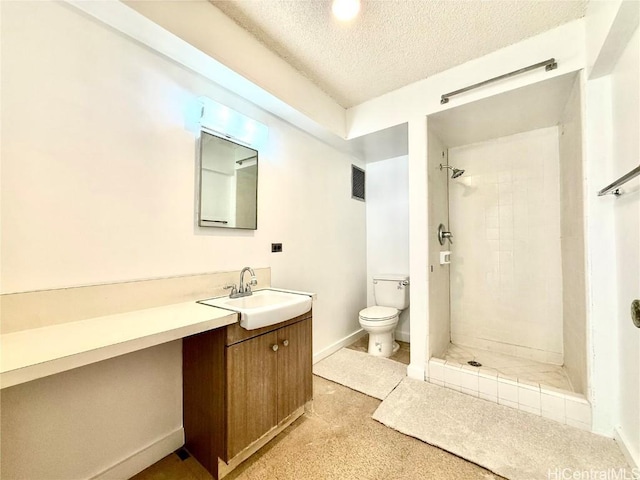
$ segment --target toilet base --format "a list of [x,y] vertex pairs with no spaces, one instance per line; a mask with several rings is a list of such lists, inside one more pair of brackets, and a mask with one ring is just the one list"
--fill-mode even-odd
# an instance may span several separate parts
[[370,355],[384,357],[389,357],[398,351],[399,347],[398,343],[394,341],[393,332],[381,333],[373,333],[369,332],[368,352]]

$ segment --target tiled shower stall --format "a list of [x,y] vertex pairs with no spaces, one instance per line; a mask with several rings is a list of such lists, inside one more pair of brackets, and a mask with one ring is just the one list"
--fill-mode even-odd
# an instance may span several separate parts
[[[587,388],[583,194],[580,76],[573,74],[542,86],[556,99],[556,111],[537,116],[533,102],[518,109],[517,91],[509,100],[488,98],[473,112],[475,124],[469,120],[472,104],[429,117],[429,256],[430,262],[428,379],[432,383],[587,430],[591,430],[591,407],[585,395]],[[437,235],[439,224],[453,235],[441,245]],[[451,169],[439,167],[443,164],[465,172],[452,177]],[[521,98],[539,98],[539,94],[523,91]],[[449,257],[442,258],[442,252],[450,252]]]

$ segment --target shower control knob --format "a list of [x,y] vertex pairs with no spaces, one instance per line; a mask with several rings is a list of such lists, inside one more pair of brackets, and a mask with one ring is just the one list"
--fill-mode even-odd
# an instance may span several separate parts
[[453,236],[451,232],[445,230],[445,228],[444,224],[440,224],[438,228],[438,238],[440,245],[444,245],[445,244],[445,240],[448,240],[450,244],[453,244],[452,238]]

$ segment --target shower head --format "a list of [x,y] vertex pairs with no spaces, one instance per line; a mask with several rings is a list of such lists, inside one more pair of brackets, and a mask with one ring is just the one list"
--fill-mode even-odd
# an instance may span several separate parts
[[440,164],[440,170],[444,169],[442,168],[451,169],[452,173],[451,178],[457,178],[461,176],[465,173],[465,170],[458,169],[451,166],[447,165]]
[[451,179],[452,178],[457,178],[461,176],[465,173],[465,170],[462,170],[454,168],[453,167]]

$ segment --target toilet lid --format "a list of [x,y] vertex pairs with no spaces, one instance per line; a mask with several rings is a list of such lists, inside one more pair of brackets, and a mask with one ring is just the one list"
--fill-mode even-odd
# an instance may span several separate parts
[[379,320],[385,320],[390,319],[398,315],[398,310],[392,307],[378,306],[373,306],[364,309],[360,311],[359,315],[363,318],[374,321]]

